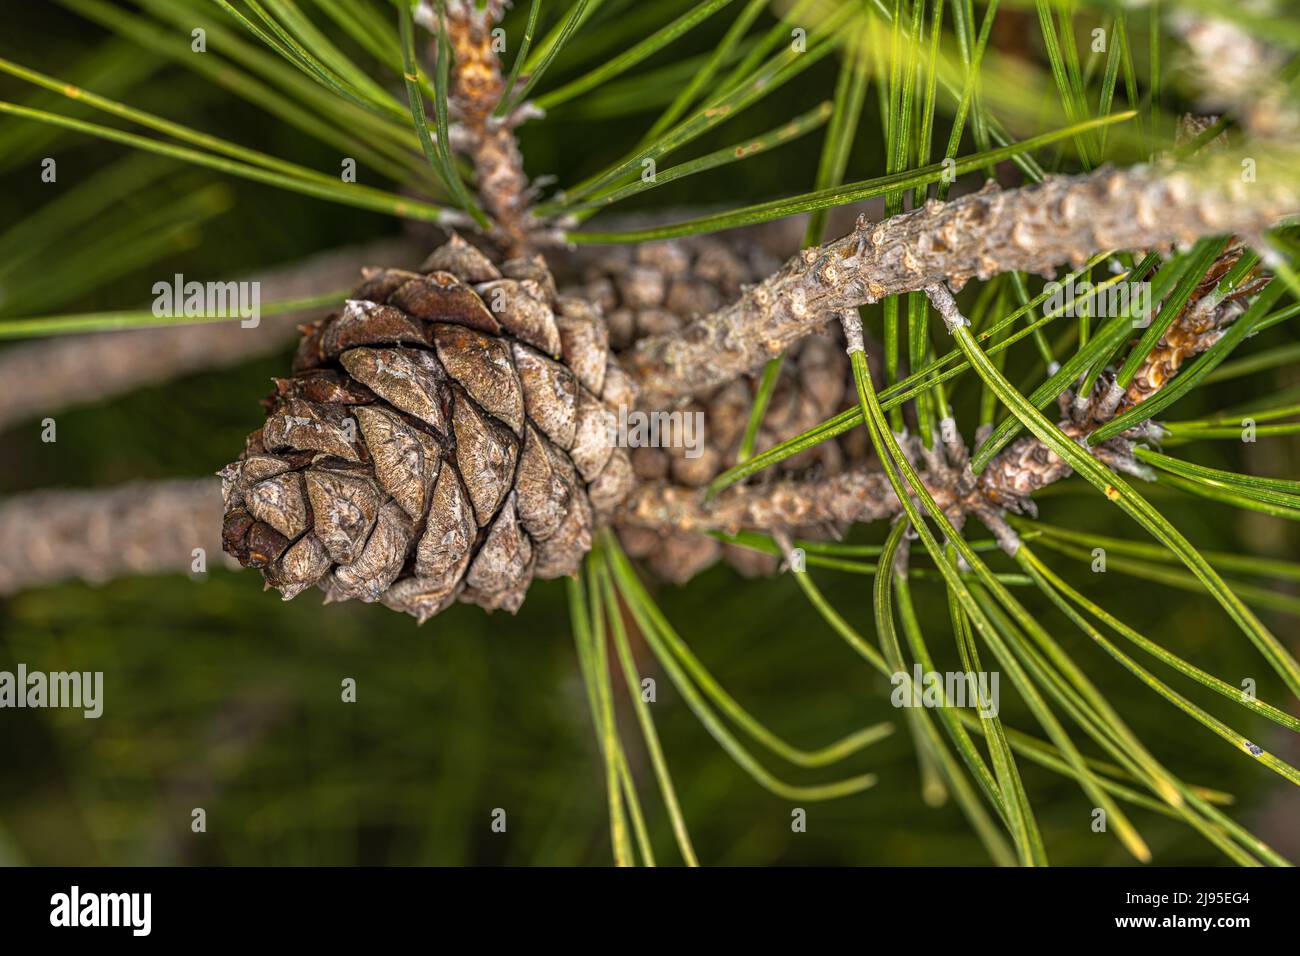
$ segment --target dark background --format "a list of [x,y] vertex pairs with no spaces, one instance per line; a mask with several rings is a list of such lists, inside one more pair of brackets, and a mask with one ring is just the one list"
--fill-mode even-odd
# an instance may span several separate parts
[[[261,590],[257,574],[216,569],[198,579],[183,575],[36,589],[0,602],[0,668],[104,670],[106,707],[98,722],[64,710],[0,713],[0,861],[12,864],[187,863],[274,864],[605,864],[610,858],[603,773],[574,656],[562,582],[537,583],[518,617],[458,605],[423,627],[378,605],[320,605],[314,590],[289,603]],[[151,283],[174,272],[235,276],[404,228],[392,219],[158,161],[157,179],[67,239],[21,282],[24,298],[0,300],[0,317],[140,306]],[[655,715],[700,859],[721,864],[984,864],[988,859],[955,806],[927,807],[920,799],[916,760],[905,728],[839,767],[806,776],[768,760],[781,777],[802,782],[875,771],[881,783],[864,795],[808,806],[808,833],[790,832],[790,804],[761,790],[718,749],[641,647],[641,669],[659,682]],[[671,620],[724,685],[768,725],[800,746],[820,746],[858,727],[901,716],[888,705],[889,687],[836,638],[786,576],[755,583],[719,566],[684,587],[653,588]],[[58,444],[42,444],[36,421],[0,434],[0,493],[210,474],[233,457],[263,415],[256,401],[289,360],[285,355],[147,388],[96,406],[60,411]],[[1154,696],[1023,588],[1018,593],[1049,625],[1157,756],[1186,780],[1235,792],[1234,816],[1286,854],[1300,856],[1297,791]],[[1262,700],[1286,699],[1254,650],[1211,599],[1085,568],[1045,551],[1053,566],[1153,639],[1232,683],[1254,676]],[[316,168],[337,170],[337,154],[176,66],[159,60],[93,88],[131,104]],[[663,107],[652,90],[630,88],[648,109],[609,117],[609,89],[565,106],[521,134],[529,171],[576,182],[625,150]],[[86,137],[61,133],[34,144],[32,125],[0,117],[0,228],[19,220],[126,151]],[[756,201],[812,188],[820,142],[817,134],[767,156],[655,191],[642,205],[689,207]],[[62,77],[115,39],[51,2],[0,1],[0,55]],[[1117,840],[1090,832],[1090,802],[1073,783],[1027,763],[1021,766],[1053,863],[1128,865]],[[1297,535],[1280,521],[1164,491],[1154,500],[1198,547],[1295,558]],[[76,285],[58,282],[67,270],[82,274],[132,221],[212,183],[220,213],[177,229],[161,255]],[[837,68],[833,57],[689,150],[694,156],[770,127],[830,96]],[[1137,539],[1142,534],[1077,479],[1041,502],[1045,521]],[[1185,452],[1197,461],[1278,476],[1300,472],[1295,440],[1265,438],[1253,446],[1221,441]],[[1162,865],[1223,862],[1190,828],[1137,809],[1132,815]],[[1176,687],[1292,763],[1300,751],[1279,729],[1177,678]],[[1296,383],[1290,371],[1233,381],[1179,405],[1182,419]],[[872,638],[870,578],[820,571],[816,581],[858,628]],[[848,180],[884,172],[875,92],[869,94]],[[641,750],[631,747],[659,858],[675,860],[670,832]],[[913,584],[932,647],[951,648],[943,591],[932,581]],[[725,28],[730,9],[648,65],[710,48]],[[620,51],[629,27],[612,14],[586,30],[588,41]],[[1022,730],[1037,731],[1004,680],[1003,717]],[[39,157],[59,157],[60,185],[38,185]],[[1294,620],[1264,613],[1270,626],[1296,651]],[[1035,57],[1033,20],[1015,12],[1027,33],[1005,32]],[[32,90],[4,77],[0,98],[27,103]],[[952,396],[960,409],[978,404],[978,387],[967,380]],[[492,834],[488,816],[496,806],[509,811],[509,833]],[[207,809],[208,833],[190,833],[190,808]],[[340,680],[357,679],[358,703],[339,702]],[[1242,352],[1295,336],[1283,325]],[[582,72],[559,59],[547,85]],[[40,94],[42,108],[67,111],[66,101]],[[884,529],[864,528],[856,537],[877,542]],[[661,23],[687,5],[664,2]],[[630,712],[623,711],[628,740],[637,738]],[[524,10],[507,21],[513,39]]]

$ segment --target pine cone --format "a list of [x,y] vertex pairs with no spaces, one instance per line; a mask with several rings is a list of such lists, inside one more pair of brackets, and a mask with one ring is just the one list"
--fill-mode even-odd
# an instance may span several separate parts
[[226,506],[223,546],[245,566],[256,567],[287,601],[315,583],[326,592],[326,600],[378,601],[425,621],[457,599],[492,609],[518,610],[532,579],[574,574],[591,545],[591,533],[629,492],[635,480],[627,454],[609,441],[615,406],[633,403],[630,384],[609,353],[606,329],[597,309],[580,298],[560,297],[542,259],[510,260],[498,267],[475,247],[454,236],[416,272],[372,269],[341,312],[304,328],[290,377],[276,379],[264,426],[250,437],[241,458],[221,471]]

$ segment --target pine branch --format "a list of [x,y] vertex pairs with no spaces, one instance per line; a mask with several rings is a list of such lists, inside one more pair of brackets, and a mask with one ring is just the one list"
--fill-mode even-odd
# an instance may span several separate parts
[[933,202],[875,225],[863,221],[848,235],[793,257],[779,272],[750,290],[737,301],[677,332],[645,339],[626,357],[625,366],[640,386],[646,405],[702,394],[742,374],[755,372],[788,345],[823,326],[831,316],[896,294],[921,290],[943,281],[958,289],[968,280],[1013,271],[1050,275],[1061,263],[1081,264],[1097,252],[1154,248],[1220,233],[1259,234],[1287,215],[1300,212],[1300,192],[1284,172],[1259,182],[1243,183],[1238,165],[1220,160],[1211,167],[1180,168],[1169,165],[1144,165],[1121,171],[1107,168],[1085,176],[1051,178],[1041,184],[1003,192],[993,186],[945,204]]
[[[894,519],[904,511],[882,470],[860,467],[829,477],[730,487],[712,498],[704,490],[649,484],[636,489],[616,518],[621,524],[665,534],[758,530],[775,535],[818,525],[835,528],[852,523]],[[1239,246],[1226,250],[1210,271],[1211,280],[1200,283],[1176,321],[1144,359],[1128,388],[1117,387],[1113,375],[1106,375],[1081,402],[1067,388],[1058,399],[1065,415],[1057,426],[1111,469],[1150,478],[1151,472],[1133,454],[1133,430],[1092,447],[1085,443],[1089,435],[1121,412],[1139,404],[1168,384],[1187,360],[1211,347],[1243,312],[1240,304],[1217,290],[1218,281],[1243,254]],[[928,448],[915,436],[903,436],[901,442],[931,496],[959,529],[969,514],[977,517],[1012,556],[1018,548],[1018,538],[1006,520],[1006,512],[1036,514],[1032,494],[1073,474],[1073,469],[1037,437],[1022,437],[999,452],[977,476],[971,471],[965,446],[958,437]],[[924,290],[949,329],[967,323],[946,285],[936,282]],[[854,311],[842,315],[850,351],[862,347],[861,323]],[[1267,279],[1242,284],[1254,291]]]
[[[1060,257],[1074,261],[1096,248],[1152,244],[1187,238],[1175,223],[1190,222],[1197,228],[1222,230],[1247,222],[1266,226],[1285,210],[1293,194],[1283,191],[1265,192],[1263,208],[1241,204],[1228,211],[1217,201],[1175,203],[1185,197],[1180,174],[1161,178],[1134,172],[1052,181],[1048,187],[1002,194],[988,191],[897,217],[871,231],[861,227],[830,247],[855,254],[846,292],[823,288],[823,298],[879,293],[861,278],[870,261],[895,283],[921,283],[917,276],[951,271],[957,283],[972,269],[1043,268]],[[772,532],[894,517],[902,508],[879,472],[861,468],[818,480],[732,488],[710,501],[701,490],[645,485],[634,494],[617,517],[619,523],[664,533],[756,529]],[[970,473],[964,444],[928,449],[914,438],[904,445],[918,462],[928,491],[958,525],[969,513],[978,516],[1010,551],[1016,539],[1004,519],[1005,511],[1032,511],[1029,495],[1072,472],[1036,438],[1014,442],[996,457],[978,478]],[[39,559],[52,534],[58,539],[79,524],[65,526],[60,516],[95,498],[74,498],[71,510],[61,492],[18,497],[4,508],[12,525],[29,543],[10,555],[9,589],[71,576],[95,579],[106,574],[159,570],[187,565],[190,548],[177,549],[166,524],[153,525],[161,546],[152,546],[139,530],[120,536],[137,543],[120,561],[93,547],[59,547],[62,563]],[[1100,422],[1148,397],[1170,380],[1184,360],[1208,347],[1240,310],[1233,302],[1222,302],[1210,283],[1201,285],[1179,322],[1172,326],[1135,375],[1129,391],[1116,396],[1108,379],[1078,415],[1060,423],[1066,433],[1082,440]],[[122,509],[114,491],[105,506],[127,528],[142,527],[131,515],[176,507],[175,489],[165,483],[132,489]],[[1119,214],[1103,204],[1094,207],[1106,213],[1082,229],[1072,207],[1090,196],[1124,194],[1141,176],[1132,227],[1105,223]],[[761,286],[789,290],[825,274],[830,257],[824,252],[811,262],[798,257]],[[1123,438],[1101,444],[1093,453],[1113,467],[1138,469]],[[961,321],[955,303],[939,281],[921,285],[949,324]],[[981,223],[995,236],[1011,232],[1004,246],[979,237],[964,246],[952,238],[972,223]],[[132,348],[137,374],[159,350]],[[190,346],[200,328],[164,330]],[[1084,233],[1072,239],[1050,225],[1053,217]],[[217,327],[242,344],[255,338],[228,327]],[[136,563],[137,555],[170,553],[168,560]],[[1168,204],[1153,223],[1154,202],[1162,196]],[[899,243],[915,235],[919,257]],[[101,370],[114,368],[99,349],[96,364]],[[26,347],[52,350],[64,342]],[[207,494],[199,482],[190,491],[200,496]],[[82,397],[105,384],[88,385]],[[44,361],[24,366],[50,368]],[[196,497],[191,510],[204,510]],[[328,272],[343,268],[331,261]]]
[[[822,527],[837,529],[850,524],[893,519],[904,510],[882,470],[863,466],[825,477],[783,480],[767,484],[732,486],[711,499],[705,490],[663,484],[643,485],[634,491],[615,518],[616,523],[665,535],[756,530],[771,534],[792,533],[800,529]],[[1008,530],[997,520],[999,509],[987,502],[976,478],[968,472],[964,445],[926,447],[914,436],[905,436],[904,443],[910,458],[923,467],[922,480],[941,508],[959,525],[967,513],[978,513],[996,534]]]
[[743,530],[761,529],[772,533],[827,524],[836,525],[893,518],[900,510],[899,503],[882,472],[860,468],[817,480],[784,480],[766,485],[738,485],[709,500],[701,489],[669,485],[645,485],[634,492],[619,514],[619,523],[664,533],[700,533],[718,531],[734,534]]
[[[70,579],[101,582],[117,576],[189,571],[195,547],[204,548],[210,558],[219,553],[220,491],[216,478],[134,484],[105,490],[32,492],[0,501],[0,539],[9,543],[0,557],[0,595]],[[644,529],[662,535],[759,530],[772,534],[896,518],[904,510],[883,472],[862,466],[823,478],[734,486],[711,499],[704,490],[656,483],[637,487],[614,518],[619,527]],[[1015,553],[1019,540],[1005,520],[1006,513],[1035,513],[1031,495],[1073,471],[1038,438],[1022,437],[999,453],[978,477],[971,473],[965,446],[959,439],[928,448],[914,435],[901,442],[931,496],[958,528],[972,514],[990,529],[1005,550]],[[1146,399],[1172,380],[1186,360],[1210,347],[1240,312],[1240,305],[1217,297],[1213,283],[1203,283],[1176,322],[1142,363],[1132,387],[1115,403],[1110,379],[1102,380],[1087,402],[1076,403],[1068,390],[1062,396],[1062,431],[1079,441],[1123,409]],[[1088,449],[1104,463],[1122,470],[1140,470],[1128,440],[1122,437]],[[963,322],[952,295],[937,284],[925,290],[945,323]],[[1241,250],[1232,249],[1222,259],[1232,262]]]
[[14,496],[0,503],[0,573],[0,596],[72,578],[98,584],[119,576],[190,571],[195,561],[194,548],[203,548],[207,563],[229,561],[222,553],[220,537],[223,510],[220,482],[215,478],[130,484],[108,489],[74,490],[45,490]]
[[[194,547],[212,548],[217,523],[205,524],[214,506],[215,480],[134,485],[102,492],[43,491],[17,496],[0,505],[0,540],[21,542],[0,558],[0,594],[69,578],[100,581],[115,575],[186,570]],[[756,530],[773,533],[891,519],[904,510],[883,473],[872,468],[857,468],[821,478],[735,486],[712,498],[704,490],[649,482],[636,489],[613,520],[622,528],[637,528],[665,535]],[[1006,513],[1034,513],[1032,494],[1072,473],[1072,469],[1037,438],[1023,437],[999,452],[978,476],[971,473],[965,446],[959,439],[928,448],[915,435],[901,442],[930,494],[958,528],[973,514],[988,527],[1006,550],[1015,551],[1018,539],[1005,520]],[[1235,296],[1225,296],[1216,284],[1243,253],[1235,245],[1222,254],[1169,329],[1142,362],[1127,389],[1116,389],[1112,376],[1103,377],[1086,401],[1078,402],[1068,390],[1061,395],[1063,432],[1081,442],[1097,427],[1153,395],[1172,380],[1186,361],[1212,346],[1242,311]],[[1089,450],[1110,467],[1142,473],[1127,436],[1120,436]],[[925,288],[942,319],[952,327],[964,321],[951,295],[941,284]],[[1244,279],[1237,290],[1257,290],[1261,281]],[[244,332],[225,327],[235,340],[252,341]],[[210,327],[164,330],[189,335]],[[26,348],[49,348],[63,341]],[[133,341],[125,336],[107,341]]]

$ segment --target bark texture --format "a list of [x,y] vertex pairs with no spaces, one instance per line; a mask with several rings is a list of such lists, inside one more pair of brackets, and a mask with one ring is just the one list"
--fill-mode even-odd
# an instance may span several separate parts
[[23,589],[73,579],[99,584],[119,576],[188,572],[194,560],[194,548],[203,548],[210,566],[225,559],[221,549],[222,503],[220,481],[214,477],[204,479],[139,483],[106,489],[37,491],[12,497],[0,504],[0,594],[8,595]]
[[496,227],[495,238],[511,258],[534,251],[533,232],[540,226],[530,212],[531,193],[513,128],[534,114],[530,107],[499,119],[492,115],[503,95],[508,93],[490,32],[504,12],[502,3],[490,2],[479,7],[471,0],[451,0],[445,5],[448,36],[454,57],[448,106],[458,119],[460,146],[472,157],[478,192]]
[[1220,233],[1256,235],[1300,208],[1300,193],[1291,174],[1281,168],[1255,182],[1243,182],[1237,164],[1221,162],[1194,170],[1162,165],[1139,166],[1122,171],[1106,168],[1086,176],[1054,177],[1041,184],[1003,192],[994,186],[947,203],[932,202],[878,224],[863,221],[849,235],[792,257],[779,272],[746,292],[740,299],[679,331],[643,340],[623,362],[640,387],[643,405],[664,404],[712,389],[743,373],[753,372],[791,343],[816,330],[840,312],[945,281],[957,290],[967,281],[1013,270],[1049,275],[1063,262],[1078,266],[1100,251],[1155,248]]

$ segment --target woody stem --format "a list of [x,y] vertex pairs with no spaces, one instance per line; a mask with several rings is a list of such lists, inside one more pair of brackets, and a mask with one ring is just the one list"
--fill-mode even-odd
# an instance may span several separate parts
[[1148,249],[1216,234],[1258,234],[1300,208],[1300,192],[1287,176],[1272,177],[1269,183],[1241,181],[1240,167],[1229,160],[1193,169],[1151,164],[1121,171],[1106,168],[1088,175],[1050,178],[1044,183],[1003,192],[992,186],[945,204],[933,202],[875,225],[863,222],[850,234],[792,257],[779,272],[747,291],[741,298],[675,332],[643,339],[623,361],[649,405],[707,392],[743,374],[755,372],[786,347],[823,326],[833,316],[892,295],[924,289],[942,281],[958,289],[969,279],[1013,271],[1049,274],[1061,263],[1081,264],[1095,254],[1109,250]]
[[448,103],[458,118],[458,135],[454,146],[468,154],[473,162],[480,199],[496,226],[495,238],[510,258],[533,252],[532,235],[537,225],[532,214],[528,179],[524,171],[523,160],[513,128],[530,114],[527,104],[511,116],[499,118],[492,115],[503,95],[508,95],[492,31],[504,11],[504,4],[492,2],[479,9],[472,1],[447,4],[446,24],[454,57]]

